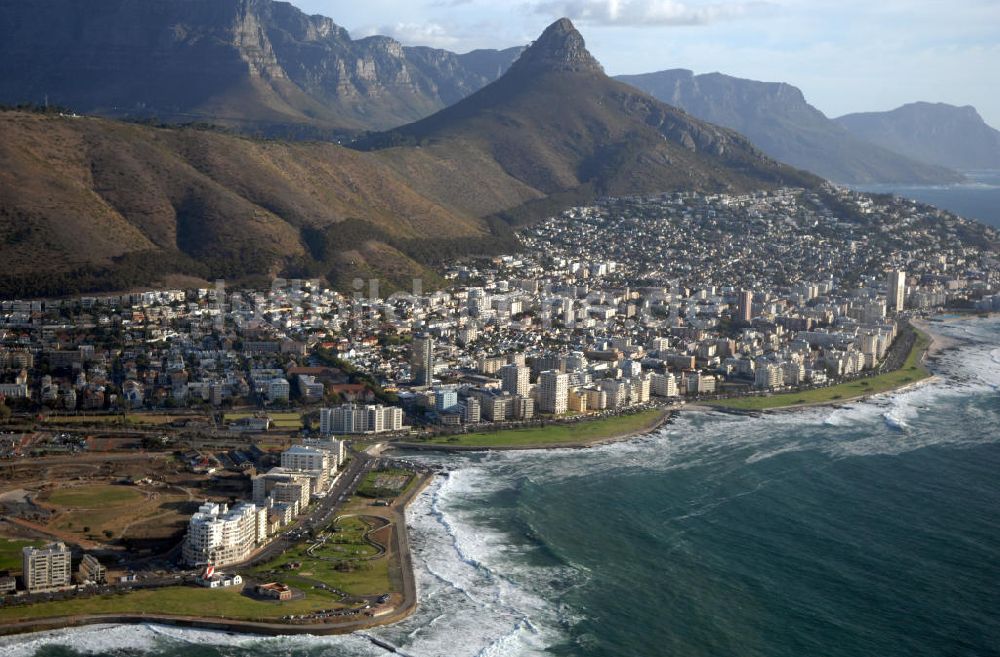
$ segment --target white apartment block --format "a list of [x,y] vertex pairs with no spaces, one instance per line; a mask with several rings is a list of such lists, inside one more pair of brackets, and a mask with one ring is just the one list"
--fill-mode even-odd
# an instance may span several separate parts
[[266,505],[269,497],[278,502],[298,503],[300,509],[304,509],[309,505],[314,491],[318,492],[324,489],[327,478],[326,474],[318,471],[292,471],[281,468],[272,468],[271,470],[252,479],[253,500],[256,505]]
[[331,467],[334,472],[341,467],[346,461],[346,442],[331,438],[327,439],[303,439],[302,446],[321,450],[325,452],[330,456],[331,462]]
[[771,362],[766,364],[760,364],[756,367],[754,385],[759,388],[771,389],[780,387],[784,385],[784,373],[781,367]]
[[543,371],[539,376],[539,383],[538,406],[540,411],[557,415],[565,413],[568,409],[568,397],[569,375],[553,370]]
[[68,587],[71,581],[71,551],[62,543],[52,543],[42,548],[24,547],[22,553],[23,580],[26,589],[29,593],[46,592]]
[[525,397],[529,395],[530,389],[530,368],[511,364],[500,368],[499,372],[502,384],[502,390],[513,395]]
[[333,408],[321,410],[320,419],[320,430],[324,435],[339,434],[364,434],[390,432],[402,430],[403,424],[403,413],[401,408],[378,405],[363,406],[352,404],[348,404]]
[[267,539],[267,508],[250,503],[241,503],[231,509],[224,504],[206,503],[192,516],[182,551],[183,561],[191,566],[211,565],[221,567],[246,560],[258,545],[262,544]]
[[676,377],[671,373],[660,374],[655,372],[651,377],[651,394],[660,397],[676,397],[679,395]]
[[905,271],[893,271],[889,274],[888,281],[888,291],[889,309],[894,312],[901,312],[905,309],[906,287],[907,280]]
[[269,381],[267,385],[267,394],[268,400],[272,402],[281,401],[288,401],[290,394],[290,385],[287,380],[280,378],[276,378]]
[[321,471],[330,474],[336,471],[336,459],[331,459],[331,455],[327,451],[317,448],[300,445],[296,445],[281,453],[281,462],[282,469],[305,471]]

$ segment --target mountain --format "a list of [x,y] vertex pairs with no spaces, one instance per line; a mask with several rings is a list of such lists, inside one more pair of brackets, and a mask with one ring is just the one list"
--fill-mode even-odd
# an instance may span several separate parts
[[892,111],[850,114],[835,120],[853,134],[921,161],[960,170],[1000,169],[1000,132],[987,124],[972,106],[959,107],[942,103],[917,102],[900,107]]
[[260,141],[193,128],[157,128],[105,119],[0,111],[0,262],[4,263],[0,295],[54,295],[93,290],[118,290],[192,275],[204,280],[285,274],[313,277],[326,276],[336,284],[375,274],[408,289],[413,276],[436,280],[426,265],[451,253],[481,253],[510,245],[495,235],[486,221],[444,205],[418,190],[375,157],[328,143]]
[[863,136],[856,136],[808,103],[799,89],[786,83],[770,83],[738,78],[716,73],[697,75],[688,70],[676,69],[641,75],[617,76],[618,80],[642,90],[662,101],[680,108],[703,120],[727,127],[746,135],[756,146],[775,159],[816,173],[833,181],[850,184],[880,182],[941,183],[958,181],[962,177],[955,172],[901,155],[888,145],[877,145]]
[[288,3],[261,0],[0,0],[0,103],[51,103],[82,112],[114,117],[153,117],[173,122],[203,121],[268,132],[283,126],[310,126],[332,130],[384,129],[422,118],[463,98],[498,77],[519,56],[520,48],[497,51],[475,51],[464,55],[428,48],[408,48],[389,38],[378,36],[356,40],[327,17],[307,15]]
[[276,275],[323,277],[345,288],[352,280],[376,275],[389,284],[407,288],[414,276],[434,284],[433,266],[450,257],[508,252],[515,248],[509,223],[536,218],[600,196],[689,190],[737,192],[788,185],[818,186],[822,180],[769,159],[736,132],[708,124],[607,77],[569,20],[554,23],[499,80],[435,115],[392,132],[372,134],[365,140],[369,153],[328,142],[260,140],[197,127],[161,127],[63,114],[58,111],[0,111],[0,260],[4,265],[0,296],[55,295],[97,290],[116,290],[155,283],[179,284],[223,278],[244,281]]
[[569,20],[563,19],[550,26],[499,79],[465,99],[425,119],[391,131],[367,136],[355,144],[357,148],[379,151],[411,180],[424,176],[423,188],[437,186],[429,161],[450,162],[476,184],[454,190],[461,198],[439,190],[438,198],[448,198],[453,205],[469,207],[469,191],[490,185],[486,200],[476,207],[479,213],[494,212],[518,219],[546,213],[560,204],[586,201],[601,195],[625,195],[681,190],[738,191],[787,185],[812,186],[820,183],[816,177],[770,160],[736,132],[707,123],[608,77],[586,48],[583,38]]

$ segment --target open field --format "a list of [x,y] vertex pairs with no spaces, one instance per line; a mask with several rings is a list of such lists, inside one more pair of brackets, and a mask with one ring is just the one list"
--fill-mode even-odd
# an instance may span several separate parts
[[[303,428],[303,421],[301,413],[293,412],[288,412],[284,413],[270,413],[266,414],[272,419],[272,427],[279,429],[294,430],[298,430]],[[224,423],[230,423],[242,419],[254,417],[255,413],[249,412],[236,413],[228,413],[224,415]]]
[[125,416],[121,415],[50,415],[45,418],[45,424],[61,426],[84,425],[129,427],[144,426],[164,426],[174,422],[193,421],[209,422],[210,418],[205,416],[159,414],[131,413]]
[[377,471],[369,472],[357,490],[357,496],[368,498],[392,498],[401,495],[408,487],[414,479],[414,474],[406,470],[391,470],[387,471]]
[[819,389],[797,392],[779,394],[763,397],[751,397],[711,402],[709,404],[738,410],[761,411],[800,405],[834,403],[865,396],[887,392],[928,378],[931,374],[921,362],[922,356],[932,340],[927,334],[918,331],[916,340],[901,369],[868,378]]
[[136,591],[118,595],[110,595],[44,603],[20,607],[0,607],[0,623],[34,619],[110,613],[140,613],[250,620],[275,620],[289,614],[304,614],[319,610],[340,608],[339,597],[321,590],[310,590],[304,599],[281,602],[255,600],[241,594],[239,588],[213,590],[190,586],[178,586],[163,589]]
[[5,571],[20,572],[22,568],[22,549],[25,547],[39,547],[43,545],[44,541],[39,541],[16,539],[11,539],[0,536],[0,571]]
[[580,421],[570,424],[553,424],[544,427],[440,437],[427,442],[428,445],[440,445],[446,447],[479,447],[483,448],[512,447],[533,447],[588,444],[630,435],[654,427],[664,415],[664,411],[655,409],[634,414],[589,421]]
[[104,506],[120,506],[140,503],[146,498],[142,492],[132,487],[99,485],[57,489],[47,496],[47,501],[54,505],[73,508],[94,508]]
[[175,489],[162,487],[147,490],[135,487],[105,484],[95,484],[65,488],[59,488],[41,495],[39,501],[55,512],[46,525],[52,530],[95,540],[115,538],[134,539],[158,539],[167,538],[182,530],[189,506],[188,496]]

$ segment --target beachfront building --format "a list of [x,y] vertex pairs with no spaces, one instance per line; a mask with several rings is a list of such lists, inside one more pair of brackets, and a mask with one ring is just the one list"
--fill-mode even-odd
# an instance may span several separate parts
[[77,579],[80,584],[86,584],[90,583],[95,584],[102,585],[107,583],[107,569],[93,555],[85,554],[82,559],[77,572]]
[[337,466],[336,457],[331,458],[331,454],[324,450],[310,446],[296,445],[282,452],[280,461],[282,469],[302,471],[318,471],[325,472],[328,476],[336,472]]
[[296,471],[288,470],[279,467],[252,478],[253,500],[255,504],[263,506],[269,504],[268,498],[275,502],[293,503],[297,505],[299,513],[310,504],[313,493],[324,491],[328,478],[319,471]]
[[564,414],[568,409],[568,398],[569,376],[557,370],[542,371],[539,377],[539,384],[538,407],[540,411],[557,415]]
[[51,543],[42,548],[27,547],[23,548],[22,555],[23,579],[26,590],[30,593],[38,593],[58,590],[70,586],[72,573],[71,568],[71,552],[64,543]]
[[328,454],[330,458],[330,465],[333,470],[332,474],[338,469],[343,466],[347,457],[346,442],[332,438],[320,439],[313,439],[307,438],[302,441],[302,445],[309,448],[322,450]]
[[499,372],[502,383],[502,391],[517,396],[528,397],[530,389],[530,368],[513,364],[500,367]]
[[888,297],[891,311],[897,313],[903,311],[905,307],[906,287],[906,275],[905,271],[898,270],[890,272],[888,279]]
[[182,551],[183,562],[193,566],[213,565],[218,567],[241,562],[249,558],[255,548],[267,540],[267,508],[244,502],[230,509],[225,504],[209,503],[203,504],[191,519]]
[[327,409],[322,409],[320,415],[320,430],[324,435],[339,434],[374,434],[386,432],[400,431],[403,426],[403,413],[401,408],[378,405],[366,405],[346,404],[338,407]]

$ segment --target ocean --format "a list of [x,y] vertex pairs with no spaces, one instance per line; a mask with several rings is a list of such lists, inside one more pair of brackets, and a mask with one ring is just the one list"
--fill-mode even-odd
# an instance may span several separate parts
[[1000,229],[1000,171],[992,170],[965,172],[969,182],[952,185],[935,185],[911,186],[892,184],[865,185],[857,186],[858,190],[881,193],[890,193],[924,202],[949,211],[970,219],[975,219]]
[[[1000,655],[1000,319],[951,321],[941,329],[960,343],[937,361],[938,379],[915,389],[844,406],[749,418],[713,413],[682,413],[676,423],[653,435],[592,449],[420,456],[450,469],[416,501],[409,515],[421,602],[418,613],[398,625],[370,632],[413,657],[547,656],[984,657]],[[82,655],[157,657],[344,657],[388,655],[363,636],[308,638],[256,638],[149,626],[88,628],[0,640],[3,657],[75,657]]]

